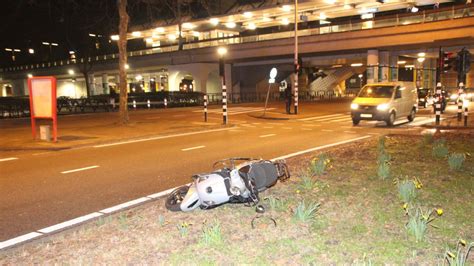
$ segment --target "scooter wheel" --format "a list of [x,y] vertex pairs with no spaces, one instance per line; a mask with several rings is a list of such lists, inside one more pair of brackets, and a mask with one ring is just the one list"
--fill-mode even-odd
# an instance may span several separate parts
[[189,186],[181,186],[170,193],[166,199],[165,204],[165,205],[168,210],[176,212],[181,210],[180,206],[182,201],[187,193],[189,189]]

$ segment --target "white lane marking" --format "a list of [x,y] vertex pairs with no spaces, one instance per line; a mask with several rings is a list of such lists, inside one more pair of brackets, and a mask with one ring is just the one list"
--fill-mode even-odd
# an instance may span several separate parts
[[290,130],[294,128],[289,127],[282,127],[282,129],[285,129]]
[[184,114],[180,114],[176,115],[173,115],[173,117],[182,117],[186,115]]
[[275,134],[266,134],[268,135],[264,135],[258,136],[261,138],[271,137],[277,135]]
[[237,129],[232,129],[234,130],[229,130],[229,132],[245,132],[245,130]]
[[151,199],[146,197],[142,197],[137,199],[123,203],[112,207],[101,210],[98,212],[108,214],[116,211],[124,209],[137,204],[145,202],[150,200]]
[[32,239],[40,236],[44,234],[42,234],[37,232],[30,232],[32,233],[25,234],[8,240],[1,242],[0,243],[0,250],[6,248],[20,243],[25,242]]
[[354,131],[343,131],[344,133],[348,133],[353,134],[358,133]]
[[[432,122],[436,122],[436,118],[425,118],[418,121],[407,124],[413,126],[417,126],[425,124]],[[445,120],[441,118],[440,120]]]
[[14,157],[10,157],[8,158],[4,158],[0,159],[0,162],[9,161],[14,160],[18,160],[18,158]]
[[180,149],[183,151],[188,151],[198,149],[204,148],[207,146],[200,145],[202,146],[197,146],[188,148]]
[[262,123],[256,122],[251,123],[255,125],[260,125]]
[[127,144],[135,143],[140,142],[157,140],[170,138],[186,136],[201,134],[206,133],[223,131],[232,129],[234,128],[223,128],[219,129],[215,129],[202,131],[193,132],[178,134],[162,136],[153,137],[144,139],[132,140],[128,141],[105,144],[93,146],[95,148],[100,148],[112,146]]
[[368,138],[372,137],[370,136],[362,136],[364,137],[360,137],[347,140],[334,143],[316,147],[301,151],[289,154],[275,158],[271,159],[272,161],[285,159],[296,156],[306,153],[331,147],[337,146],[342,144],[346,144],[352,142]]
[[37,153],[31,154],[34,156],[42,155],[51,153],[53,152],[40,152],[42,153]]
[[[235,115],[240,114],[249,113],[261,111],[264,111],[264,108],[254,108],[238,107],[228,108],[228,112],[229,116],[231,114]],[[215,114],[222,113],[222,109],[218,109],[217,108],[213,109],[208,109],[208,113],[211,114]],[[267,111],[277,109],[275,108],[267,108]],[[202,110],[196,110],[192,112],[205,112]]]
[[314,129],[308,128],[301,128],[302,130],[307,131],[311,131]]
[[159,116],[153,116],[149,117],[144,118],[148,120],[154,119],[158,119],[161,117]]
[[334,132],[334,130],[323,129],[320,131],[327,132]]
[[304,121],[317,120],[326,118],[339,116],[343,116],[345,114],[331,114],[333,115],[328,115],[320,116],[310,117],[306,118],[298,119],[300,121]]
[[[166,195],[170,193],[177,188],[176,186],[176,188],[172,188],[167,190],[156,193],[146,196],[146,198],[155,199],[159,198]],[[189,183],[187,184],[185,185],[187,185],[191,184]]]
[[283,123],[278,123],[270,122],[265,124],[272,125],[283,125]]
[[353,119],[351,118],[344,118],[342,119],[338,119],[330,121],[333,122],[339,122],[346,121],[350,121]]
[[64,171],[60,173],[62,174],[65,174],[81,171],[97,168],[100,166],[97,165],[93,165],[95,166],[90,166],[76,169]]
[[37,231],[46,234],[63,229],[92,219],[104,215],[101,213],[95,212],[79,217],[75,218],[71,220],[67,221],[51,226],[39,230]]
[[275,127],[271,126],[264,126],[263,128],[267,129],[271,129]]
[[372,135],[380,135],[380,133],[376,133],[372,132],[371,133],[367,133],[367,134]]

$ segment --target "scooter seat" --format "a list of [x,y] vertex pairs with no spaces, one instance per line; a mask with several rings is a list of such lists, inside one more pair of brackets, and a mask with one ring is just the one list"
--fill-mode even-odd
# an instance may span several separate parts
[[270,162],[256,162],[245,166],[239,169],[239,173],[243,178],[254,182],[256,187],[259,192],[267,188],[273,186],[277,182],[278,176],[277,170],[274,164]]

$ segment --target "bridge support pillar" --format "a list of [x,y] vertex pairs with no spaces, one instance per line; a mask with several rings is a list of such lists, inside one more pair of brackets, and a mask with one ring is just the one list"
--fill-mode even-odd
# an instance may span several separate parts
[[367,83],[374,83],[378,82],[378,72],[379,58],[379,54],[378,50],[368,50],[367,55]]
[[110,94],[110,91],[108,81],[108,76],[105,72],[103,75],[102,73],[102,80],[103,94]]
[[390,68],[389,70],[390,76],[389,80],[393,82],[398,81],[398,55],[391,55],[389,59],[389,64]]
[[378,80],[382,82],[388,82],[389,80],[389,52],[387,51],[381,51],[379,54],[379,66],[380,70],[379,71],[379,75]]

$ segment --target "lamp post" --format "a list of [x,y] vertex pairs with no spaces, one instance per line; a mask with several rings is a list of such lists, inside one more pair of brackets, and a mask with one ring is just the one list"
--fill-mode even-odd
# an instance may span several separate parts
[[298,77],[299,67],[300,67],[298,63],[298,34],[297,36],[298,28],[298,0],[295,0],[295,6],[294,21],[295,25],[294,30],[294,37],[295,41],[294,50],[294,65],[295,69],[294,78],[294,113],[298,115]]
[[220,47],[216,50],[219,56],[219,73],[221,81],[222,91],[222,98],[223,118],[223,124],[226,125],[227,123],[227,94],[226,90],[225,73],[225,67],[224,58],[227,53],[227,49],[224,47]]
[[12,61],[16,61],[15,52],[21,52],[21,50],[16,48],[5,48],[5,51],[10,52],[12,53],[12,57],[11,55]]

